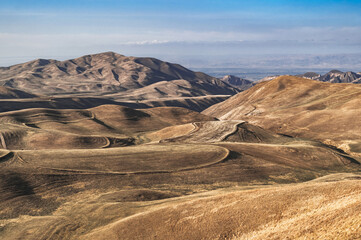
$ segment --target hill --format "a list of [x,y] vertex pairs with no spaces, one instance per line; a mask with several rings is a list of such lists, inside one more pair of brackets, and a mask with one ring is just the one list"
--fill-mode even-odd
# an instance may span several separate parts
[[221,103],[212,106],[204,111],[203,113],[225,120],[244,120],[279,133],[300,137],[316,139],[343,149],[348,152],[361,153],[361,144],[360,140],[361,133],[361,129],[358,123],[360,121],[361,111],[359,107],[361,103],[361,86],[352,84],[339,84],[325,83],[308,79],[289,76],[282,76],[270,81],[261,82],[252,88],[236,95]]
[[249,190],[236,190],[226,193],[213,192],[205,196],[199,195],[198,197],[177,203],[165,203],[160,206],[154,206],[144,213],[121,219],[105,226],[96,229],[81,238],[82,239],[165,239],[280,239],[288,238],[293,239],[357,239],[361,237],[360,220],[356,213],[360,207],[361,193],[359,186],[360,182],[360,176],[356,175],[354,180],[336,180],[336,182],[306,183],[288,186],[264,188]]
[[195,97],[182,97],[153,99],[140,101],[138,100],[134,101],[127,99],[123,101],[116,101],[111,99],[113,98],[108,96],[106,97],[75,97],[71,95],[67,97],[61,97],[39,96],[15,89],[4,87],[0,87],[0,112],[14,111],[23,109],[38,108],[61,109],[85,109],[107,104],[117,105],[129,107],[137,109],[145,109],[155,107],[181,107],[200,112],[204,110],[210,106],[223,101],[230,97],[230,95],[211,95]]
[[4,87],[0,87],[0,99],[12,99],[29,98],[34,98],[39,97],[39,96],[22,91],[15,89]]
[[103,105],[93,108],[81,110],[67,109],[59,110],[39,108],[14,111],[4,113],[0,113],[0,138],[1,147],[8,149],[59,149],[92,148],[117,147],[138,144],[145,140],[140,138],[136,133],[158,130],[169,126],[188,123],[195,121],[202,121],[215,120],[212,118],[190,110],[174,107],[164,107],[142,110],[136,110],[122,106],[112,105]]
[[[60,94],[64,95],[69,94],[80,96],[88,95],[97,96],[103,96],[110,93],[113,99],[124,99],[124,96],[138,100],[153,98],[178,97],[189,97],[211,95],[232,95],[238,91],[229,85],[218,79],[199,72],[194,72],[179,65],[166,62],[152,58],[127,57],[122,55],[111,52],[106,52],[98,54],[88,55],[74,59],[63,61],[40,59],[0,69],[0,85],[14,88],[37,94],[42,94],[49,95]],[[140,94],[138,89],[146,88]]]
[[[243,121],[233,120],[222,121],[187,109],[174,107],[162,107],[139,110],[117,105],[102,105],[86,109],[58,109],[34,108],[0,113],[0,239],[141,239],[152,238],[169,239],[169,232],[173,233],[173,239],[187,239],[200,238],[198,233],[207,238],[237,236],[243,234],[263,234],[258,227],[263,224],[282,224],[295,209],[299,210],[299,206],[310,206],[304,199],[325,197],[322,206],[327,206],[327,201],[342,201],[333,194],[320,183],[335,179],[326,175],[333,173],[357,172],[361,169],[358,159],[320,142],[277,134]],[[358,192],[354,190],[354,184],[343,184],[343,188],[333,186],[340,195],[350,193],[354,198],[345,205],[354,208],[352,200],[358,200]],[[312,188],[302,185],[294,189],[294,184],[311,180],[323,176]],[[250,222],[245,233],[239,221],[241,215],[245,221]],[[301,213],[310,214],[321,207],[317,204]],[[342,220],[353,221],[352,215],[342,215]],[[206,222],[196,220],[199,212],[208,214],[200,217]],[[282,203],[295,203],[297,207],[285,207]],[[266,218],[265,222],[259,221],[260,210]],[[207,229],[207,233],[194,231],[193,228]],[[275,217],[277,210],[279,215],[288,214],[285,218]],[[272,226],[262,228],[272,232]],[[241,214],[246,209],[251,215]],[[225,209],[221,215],[216,209]],[[311,192],[302,197],[299,193]],[[356,229],[349,234],[358,234]],[[243,199],[248,195],[252,200]],[[305,217],[303,224],[310,219]],[[264,207],[270,211],[264,213]],[[248,190],[255,189],[255,193]]]

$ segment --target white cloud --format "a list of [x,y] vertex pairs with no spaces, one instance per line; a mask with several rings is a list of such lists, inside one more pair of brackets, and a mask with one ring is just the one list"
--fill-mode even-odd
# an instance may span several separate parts
[[148,40],[144,41],[131,41],[123,43],[126,45],[148,45],[161,44],[168,43],[171,41],[167,40]]
[[310,53],[340,53],[345,49],[345,53],[360,52],[361,38],[361,27],[295,27],[293,28],[276,28],[265,31],[203,31],[175,30],[139,31],[117,32],[105,34],[92,32],[88,33],[64,34],[66,33],[49,34],[0,33],[0,49],[3,65],[6,65],[6,57],[11,64],[11,58],[22,56],[44,57],[63,56],[74,56],[111,50],[126,54],[155,56],[164,53],[186,55],[199,54],[215,56],[229,54],[273,54],[279,52],[284,54],[301,52]]

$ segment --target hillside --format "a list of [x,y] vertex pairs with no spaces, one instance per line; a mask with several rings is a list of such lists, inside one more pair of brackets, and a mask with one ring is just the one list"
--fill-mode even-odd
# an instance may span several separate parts
[[122,106],[112,105],[103,105],[98,107],[81,110],[69,109],[59,110],[49,109],[43,108],[29,109],[0,113],[0,139],[1,147],[7,149],[64,149],[117,147],[138,144],[145,140],[139,137],[136,133],[158,130],[169,126],[188,123],[195,121],[207,121],[215,119],[196,112],[182,108],[172,107],[162,107],[143,110],[136,110]]
[[87,97],[85,93],[83,97],[75,97],[71,95],[63,97],[58,96],[54,97],[46,96],[40,96],[7,87],[0,87],[0,112],[14,111],[23,109],[38,108],[61,109],[85,109],[107,104],[119,105],[139,109],[144,109],[156,107],[181,107],[200,112],[204,110],[210,106],[223,101],[230,97],[229,95],[212,95],[193,97],[187,97],[163,98],[139,101],[139,100],[133,101],[125,98],[124,101],[116,101],[111,99],[113,98],[108,96],[98,97]]
[[4,87],[0,87],[0,99],[12,99],[29,98],[34,98],[39,97],[39,96],[22,91],[15,89]]
[[361,111],[359,107],[361,103],[361,86],[352,84],[339,84],[325,83],[308,79],[288,76],[283,76],[273,80],[262,82],[250,89],[236,95],[221,103],[212,106],[203,112],[204,113],[225,120],[244,120],[279,133],[300,137],[316,139],[343,149],[348,152],[361,153],[361,144],[360,139],[361,133],[361,129],[358,123],[360,122]]
[[350,176],[348,180],[335,179],[336,182],[312,182],[290,186],[263,188],[250,190],[235,190],[227,192],[212,192],[205,196],[201,195],[171,204],[166,202],[159,206],[154,206],[142,214],[137,214],[96,229],[82,237],[81,239],[175,239],[260,239],[282,239],[286,237],[290,239],[357,239],[361,238],[360,219],[357,213],[360,207],[361,193],[359,186],[360,182],[360,175]]
[[[26,91],[36,94],[42,94],[49,95],[60,94],[64,95],[69,94],[80,96],[88,95],[97,96],[103,96],[107,94],[112,94],[112,99],[124,99],[123,95],[138,100],[153,98],[180,97],[189,97],[209,95],[232,95],[238,91],[229,85],[218,79],[199,72],[194,72],[179,65],[166,62],[152,58],[127,57],[122,55],[111,52],[106,52],[98,54],[88,55],[74,59],[62,61],[41,59],[0,69],[0,85]],[[133,93],[134,90],[142,89],[146,87],[141,95],[139,92]]]
[[[140,110],[112,104],[105,104],[100,106],[84,109],[66,109],[32,108],[0,113],[0,239],[145,239],[150,238],[169,239],[172,231],[172,239],[190,239],[199,238],[198,232],[206,238],[240,236],[254,233],[264,236],[259,230],[272,231],[274,225],[278,226],[288,219],[275,217],[273,212],[291,213],[312,196],[320,200],[320,191],[324,201],[343,201],[318,182],[311,188],[301,184],[295,189],[295,184],[321,177],[331,180],[330,173],[351,174],[360,170],[360,159],[316,141],[281,135],[240,120],[221,120],[183,108],[173,107],[159,107]],[[338,194],[349,193],[357,200],[358,196],[350,180],[342,189],[337,186]],[[264,213],[265,221],[258,221],[256,216],[265,207],[270,211]],[[240,218],[249,223],[246,233],[239,223]],[[207,214],[202,221],[194,222],[200,211]],[[282,205],[286,199],[298,205],[294,208]],[[308,214],[319,208],[317,204],[301,213]],[[309,224],[317,231],[322,231],[324,225],[316,226]],[[208,233],[193,231],[193,227],[207,230]],[[341,220],[354,221],[352,217],[345,215]],[[274,224],[270,227],[258,228],[263,223]],[[241,196],[247,196],[253,199],[252,204]],[[302,198],[299,193],[306,193],[309,189],[313,190]],[[234,199],[238,199],[240,204],[233,205]],[[353,202],[348,202],[347,206],[354,208]],[[246,208],[250,214],[240,214]],[[319,213],[326,214],[330,211],[325,209]],[[225,209],[221,215],[217,209]],[[313,218],[304,218],[304,223]],[[22,99],[14,99],[19,103]]]

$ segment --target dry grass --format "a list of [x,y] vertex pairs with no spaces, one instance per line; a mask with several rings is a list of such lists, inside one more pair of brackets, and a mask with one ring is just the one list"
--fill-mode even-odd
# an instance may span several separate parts
[[[351,214],[359,209],[360,192],[358,186],[359,176],[349,174],[324,176],[336,172],[356,172],[359,168],[358,162],[346,154],[318,142],[279,135],[242,121],[217,121],[213,118],[186,109],[165,107],[138,110],[112,105],[105,105],[84,110],[66,110],[32,109],[0,113],[0,144],[4,149],[0,151],[0,239],[189,239],[286,238],[341,237],[350,238],[359,236],[358,219]],[[325,226],[332,226],[331,231],[324,232]],[[295,184],[321,177],[309,183]],[[336,225],[342,232],[338,234]]]
[[3,148],[14,149],[62,149],[116,147],[138,144],[148,140],[143,136],[139,136],[139,132],[153,131],[161,129],[168,126],[187,123],[194,121],[201,121],[214,120],[212,118],[187,109],[172,107],[163,107],[140,111],[125,107],[114,105],[102,105],[102,106],[85,110],[63,110],[41,109],[29,109],[0,113],[0,124],[1,128],[0,133],[0,143]]
[[[270,223],[274,213],[281,215],[289,210],[268,204],[268,202],[280,202],[290,198],[299,191],[287,186],[277,188],[240,192],[224,196],[224,192],[234,192],[235,188],[206,192],[210,190],[240,185],[247,186],[240,189],[261,188],[271,184],[300,182],[335,171],[346,171],[354,169],[354,164],[344,165],[346,159],[329,150],[314,146],[247,143],[230,143],[224,142],[216,145],[194,144],[153,145],[97,150],[60,150],[14,151],[13,156],[0,163],[0,219],[0,239],[79,239],[83,234],[85,239],[89,238],[88,233],[95,229],[94,233],[101,231],[100,235],[90,235],[97,239],[153,239],[156,233],[159,239],[169,239],[171,232],[176,239],[209,239],[235,236],[239,233],[240,215],[246,213],[244,221],[250,222],[247,228],[255,232],[261,223],[250,219],[259,214],[270,214],[268,218]],[[314,189],[324,184],[325,178],[314,183]],[[240,210],[234,209],[232,201],[236,201]],[[273,191],[284,192],[273,197]],[[115,230],[120,222],[123,230]],[[231,151],[226,159],[224,154],[228,152],[227,148]],[[219,213],[225,218],[217,220]],[[208,208],[212,211],[204,215]],[[258,210],[248,217],[254,209]],[[213,197],[208,201],[203,198]],[[318,193],[323,191],[311,190]]]
[[361,196],[360,181],[344,181],[328,183],[308,183],[290,186],[244,191],[237,191],[230,193],[198,200],[191,200],[185,203],[159,207],[141,214],[137,214],[92,231],[92,233],[85,235],[83,239],[359,239],[361,235],[361,219],[359,213],[361,209]]
[[221,103],[215,105],[204,111],[203,113],[223,119],[233,120],[238,119],[247,121],[273,131],[293,136],[315,139],[326,142],[350,152],[359,152],[361,129],[358,123],[360,121],[361,111],[359,107],[361,103],[361,87],[356,84],[339,84],[325,83],[313,80],[289,76],[282,76],[273,80],[260,83],[248,90],[238,94]]
[[15,158],[15,165],[21,164],[21,167],[29,169],[34,168],[43,168],[62,171],[76,172],[87,174],[103,173],[127,175],[128,174],[153,173],[161,173],[191,170],[212,165],[221,162],[227,158],[229,153],[228,149],[222,147],[211,145],[142,145],[144,146],[91,150],[43,150],[31,151],[27,150],[21,151],[15,151],[16,155],[24,162],[19,163]]

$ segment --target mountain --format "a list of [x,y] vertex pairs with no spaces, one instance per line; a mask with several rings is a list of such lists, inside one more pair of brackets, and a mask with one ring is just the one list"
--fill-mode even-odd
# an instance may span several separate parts
[[318,80],[325,82],[340,83],[361,83],[361,75],[353,72],[342,72],[337,70],[333,70],[328,73],[320,77]]
[[238,77],[237,77],[233,75],[225,75],[221,80],[232,86],[241,90],[245,90],[252,87],[254,84],[252,81]]
[[[112,52],[105,52],[63,61],[40,59],[8,67],[0,68],[0,85],[30,92],[35,94],[56,95],[72,94],[74,96],[82,96],[90,94],[93,96],[105,96],[110,93],[112,99],[123,99],[143,100],[153,98],[182,97],[189,97],[211,95],[233,95],[239,91],[223,81],[200,72],[194,72],[179,65],[166,62],[153,58],[128,57]],[[137,92],[133,92],[143,88],[143,93]]]
[[296,76],[310,79],[317,80],[322,76],[320,74],[313,72],[306,72],[308,73],[301,74]]
[[331,70],[331,71],[323,75],[318,74],[313,72],[309,72],[301,75],[296,75],[299,77],[307,78],[324,82],[339,83],[361,83],[361,73],[357,73],[349,71],[350,72],[344,72],[337,70]]
[[269,81],[274,79],[280,76],[281,75],[276,75],[272,76],[267,76],[259,80],[255,81],[256,83],[260,82]]
[[279,133],[299,137],[309,138],[319,140],[355,154],[361,154],[361,128],[359,124],[361,120],[361,86],[352,84],[333,84],[302,78],[291,76],[282,76],[272,80],[259,83],[255,86],[205,110],[203,113],[224,120],[244,120]]

